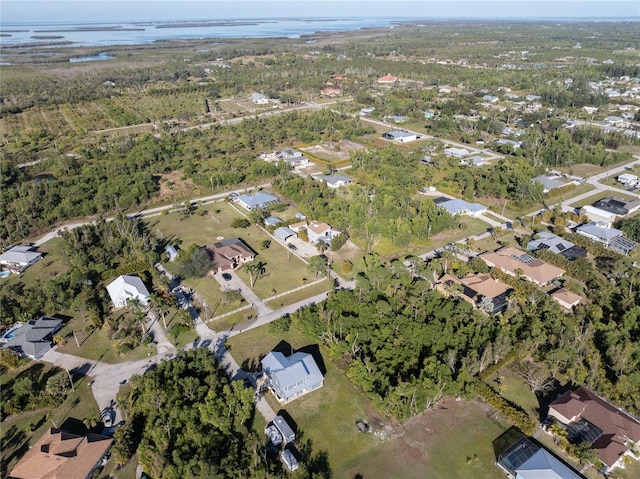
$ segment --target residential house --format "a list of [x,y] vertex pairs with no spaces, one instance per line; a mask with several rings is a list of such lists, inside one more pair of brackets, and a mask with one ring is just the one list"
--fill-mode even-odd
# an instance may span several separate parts
[[264,95],[260,93],[254,93],[251,95],[251,99],[254,104],[260,105],[264,105],[269,103],[269,99]]
[[283,226],[276,229],[273,234],[278,239],[284,243],[286,243],[289,239],[293,238],[297,238],[297,233],[295,232],[291,229]]
[[593,222],[599,223],[604,225],[604,227],[610,227],[617,219],[617,214],[590,205],[586,205],[580,209],[580,214],[589,218]]
[[377,83],[380,84],[393,84],[399,81],[399,78],[391,75],[392,74],[388,74],[377,79]]
[[17,274],[22,272],[42,258],[42,254],[38,252],[35,252],[31,246],[15,246],[0,255],[0,265],[4,266],[9,270]]
[[399,115],[395,115],[387,117],[384,118],[392,121],[395,123],[404,123],[407,121],[407,117]]
[[596,201],[593,205],[594,207],[621,216],[625,216],[640,210],[640,201],[636,200],[627,200],[617,197],[607,197]]
[[112,282],[108,284],[106,288],[113,304],[115,308],[118,308],[127,306],[129,301],[136,300],[143,306],[148,306],[150,299],[150,294],[143,282],[138,276],[128,275],[121,275]]
[[286,358],[281,352],[271,351],[261,361],[262,367],[267,384],[279,402],[285,404],[299,397],[322,387],[324,378],[312,355],[304,352],[297,352]]
[[625,122],[626,121],[622,118],[618,116],[606,116],[604,120],[605,123],[612,126],[623,126]]
[[266,209],[271,205],[279,203],[279,199],[272,195],[264,193],[257,193],[253,194],[247,194],[239,195],[235,198],[235,202],[244,208],[250,211],[257,209]]
[[113,441],[113,438],[91,433],[83,435],[78,435],[59,429],[51,428],[30,447],[22,458],[9,473],[9,479],[86,479],[92,477],[92,473],[101,465]]
[[512,146],[514,150],[515,150],[521,147],[522,143],[518,141],[507,139],[500,139],[495,143],[502,145],[508,145]]
[[522,251],[512,247],[504,247],[493,252],[488,252],[484,253],[479,256],[488,266],[497,268],[510,275],[517,276],[521,273],[524,278],[541,286],[546,284],[564,274],[564,270],[538,259],[534,258]]
[[591,114],[592,114],[598,111],[598,107],[583,106],[585,107],[582,108],[586,113]]
[[573,308],[584,301],[583,297],[564,288],[561,288],[550,294],[550,297],[566,310],[571,311],[573,310]]
[[534,240],[530,241],[527,245],[527,249],[530,251],[536,251],[540,249],[545,249],[551,251],[552,253],[559,254],[570,260],[573,260],[587,255],[587,251],[580,247],[550,232],[540,232]]
[[601,243],[611,250],[627,255],[637,248],[638,244],[636,242],[624,237],[622,231],[614,228],[610,228],[607,224],[600,222],[591,222],[586,224],[576,227],[575,231],[580,234],[590,239]]
[[234,269],[243,264],[255,259],[256,253],[250,248],[239,238],[230,238],[204,247],[210,255],[212,260],[212,271],[214,274],[220,272]]
[[341,175],[328,175],[323,178],[328,187],[333,188],[338,188],[343,186],[347,186],[353,184],[353,180],[347,176]]
[[283,220],[278,217],[274,216],[271,216],[265,219],[264,218],[264,222],[265,226],[270,227],[275,227],[279,224],[283,223]]
[[456,285],[460,285],[462,289],[462,298],[481,310],[491,314],[495,314],[503,312],[507,309],[508,305],[507,298],[512,290],[509,286],[493,278],[489,274],[481,273],[471,273],[461,279],[449,274],[445,274],[439,281],[440,285],[445,285],[444,291],[450,291],[451,286]]
[[470,203],[461,199],[450,199],[445,197],[435,198],[434,202],[439,207],[443,208],[452,215],[463,215],[475,217],[479,216],[487,210],[485,206],[478,203]]
[[308,241],[313,244],[316,244],[320,241],[330,244],[333,238],[334,238],[340,234],[340,232],[336,230],[332,229],[332,227],[326,223],[314,221],[307,223],[306,228],[307,229]]
[[570,443],[577,444],[585,441],[590,443],[592,449],[596,450],[600,459],[609,472],[616,467],[623,466],[623,457],[629,454],[630,446],[634,444],[640,447],[640,422],[636,419],[584,387],[567,391],[550,404],[548,416],[563,425],[568,433],[567,438]]
[[4,340],[8,340],[1,346],[12,350],[17,354],[28,357],[32,359],[39,359],[47,352],[51,349],[54,334],[62,328],[62,321],[57,319],[44,316],[37,320],[31,320],[19,327],[14,328],[4,336]]
[[584,476],[575,471],[544,448],[534,443],[526,437],[522,437],[511,445],[503,452],[500,455],[497,462],[498,466],[508,473],[510,478],[517,479],[584,479]]
[[444,149],[444,154],[447,156],[461,159],[470,155],[469,151],[463,148],[459,148],[452,147]]
[[547,193],[552,190],[565,186],[565,183],[556,176],[546,176],[541,175],[534,177],[531,181],[532,183],[539,182],[543,187],[543,193]]
[[617,177],[617,181],[629,187],[635,187],[637,184],[639,179],[638,176],[627,173],[623,173],[625,174],[622,174]]
[[525,98],[528,101],[533,101],[540,100],[541,98],[541,96],[532,94],[528,94],[530,95],[526,95]]
[[460,161],[460,164],[466,166],[481,166],[488,163],[489,159],[486,158],[478,155],[474,155],[466,158],[462,158]]
[[499,101],[499,98],[495,96],[489,95],[484,95],[482,98],[484,101],[492,103],[495,103]]
[[339,88],[328,87],[320,91],[320,93],[324,96],[328,96],[333,97],[342,94],[342,90]]
[[359,113],[360,113],[361,116],[368,116],[372,114],[375,109],[375,107],[365,107],[367,108],[362,108]]
[[387,139],[402,143],[407,142],[414,141],[417,139],[417,135],[413,133],[404,132],[404,131],[395,130],[393,131],[383,133],[382,137]]

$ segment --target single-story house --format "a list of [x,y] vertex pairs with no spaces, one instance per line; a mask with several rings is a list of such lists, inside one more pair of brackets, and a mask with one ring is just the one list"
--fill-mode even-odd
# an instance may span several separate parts
[[570,311],[576,306],[581,303],[584,299],[583,297],[564,288],[561,288],[556,291],[550,294],[551,298],[557,302],[560,306],[569,311]]
[[106,288],[115,308],[125,307],[131,299],[135,299],[139,301],[141,305],[146,306],[149,304],[150,298],[150,294],[143,282],[138,276],[128,275],[121,275],[112,282],[108,284]]
[[608,227],[605,223],[592,222],[578,226],[575,230],[577,233],[603,244],[610,249],[621,253],[627,255],[637,248],[638,244],[634,241],[624,237],[622,231],[617,229]]
[[625,185],[630,186],[635,186],[638,182],[638,176],[627,173],[623,173],[625,174],[622,174],[617,177],[617,181]]
[[93,472],[101,465],[113,441],[111,437],[90,433],[83,435],[78,435],[59,429],[51,428],[44,433],[33,446],[29,448],[22,458],[9,473],[9,478],[16,479],[39,479],[44,478],[85,479],[91,477]]
[[533,101],[540,100],[541,98],[541,96],[533,94],[528,94],[530,95],[526,95],[525,98],[528,101]]
[[619,126],[624,124],[624,119],[618,116],[609,116],[605,117],[604,122],[609,125],[615,126]]
[[264,220],[264,224],[269,227],[275,227],[279,224],[283,223],[283,220],[278,217],[274,216],[270,216]]
[[481,273],[470,273],[465,277],[460,279],[450,274],[445,274],[439,281],[440,284],[445,285],[447,289],[453,285],[457,284],[462,286],[462,298],[478,308],[488,313],[493,314],[504,312],[508,306],[507,298],[512,289],[507,285],[493,278],[489,274]]
[[640,207],[640,200],[625,200],[625,199],[613,196],[614,197],[607,197],[599,200],[593,203],[593,207],[613,213],[620,216],[624,216],[636,212]]
[[500,269],[505,273],[516,277],[520,271],[523,277],[539,285],[544,285],[564,274],[564,270],[541,260],[534,258],[522,251],[512,247],[504,247],[492,252],[488,252],[484,253],[479,256],[488,266]]
[[447,156],[461,159],[470,155],[469,151],[463,148],[459,148],[452,147],[444,149],[444,154]]
[[39,359],[47,352],[51,349],[54,334],[62,328],[62,321],[57,319],[44,316],[37,320],[31,320],[11,332],[11,337],[4,336],[8,341],[2,345],[18,354],[34,359]]
[[269,103],[269,99],[264,95],[260,93],[252,93],[251,98],[252,102],[259,105],[264,105]]
[[346,176],[342,175],[328,175],[323,178],[328,187],[333,188],[337,188],[350,185],[354,182],[352,179]]
[[443,208],[452,215],[463,215],[475,217],[479,216],[487,210],[485,206],[478,203],[470,203],[461,199],[452,199],[441,197],[434,200],[437,206]]
[[495,96],[491,95],[484,95],[482,98],[484,101],[492,103],[499,101],[499,98]]
[[256,193],[254,194],[246,194],[240,195],[235,198],[235,202],[246,209],[250,211],[260,208],[265,209],[270,205],[275,204],[279,202],[278,198],[272,195],[265,193]]
[[250,248],[239,238],[230,238],[204,247],[210,255],[212,260],[212,271],[214,274],[220,272],[234,269],[240,265],[246,263],[255,259],[256,253]]
[[297,352],[286,358],[281,352],[272,351],[265,356],[261,362],[263,371],[269,387],[278,401],[285,404],[299,397],[323,386],[324,378],[312,355],[304,352]]
[[550,232],[540,232],[534,240],[530,241],[527,245],[527,249],[530,251],[536,251],[540,249],[546,249],[556,254],[559,254],[570,260],[573,260],[587,255],[587,251],[580,247]]
[[403,123],[407,121],[407,117],[399,115],[391,115],[393,116],[385,117],[385,118],[390,120],[394,122],[395,123]]
[[311,163],[307,157],[303,156],[301,156],[297,157],[285,158],[283,161],[287,162],[293,168],[301,168],[308,167]]
[[321,241],[330,244],[333,238],[334,238],[340,234],[340,232],[336,230],[332,229],[332,227],[326,223],[313,221],[306,224],[308,239],[309,243],[315,244]]
[[0,265],[6,266],[10,270],[15,273],[20,273],[35,263],[42,258],[42,254],[38,252],[33,251],[33,248],[29,246],[15,246],[0,255]]
[[361,116],[367,116],[374,112],[375,111],[375,107],[365,107],[367,108],[362,108],[359,113],[360,113]]
[[295,217],[300,220],[306,220],[306,215],[300,212],[299,212],[295,214]]
[[605,133],[616,133],[622,130],[619,130],[621,129],[611,125],[605,125],[601,127],[601,130]]
[[580,213],[590,219],[592,222],[601,223],[605,225],[605,227],[610,227],[617,219],[618,214],[608,211],[589,205],[585,205],[585,206],[581,208]]
[[399,142],[401,143],[413,141],[417,140],[417,135],[415,134],[397,130],[392,131],[384,133],[382,136],[383,138]]
[[301,151],[294,148],[285,148],[277,152],[277,155],[283,160],[285,160],[295,158],[301,158],[303,157],[303,153]]
[[460,164],[466,166],[481,166],[488,163],[489,160],[487,158],[477,155],[469,157],[460,159]]
[[497,143],[501,145],[511,145],[513,148],[515,150],[521,147],[522,143],[518,141],[507,139],[500,139],[496,141],[498,142]]
[[516,479],[584,479],[584,476],[575,471],[544,448],[539,446],[526,437],[522,437],[500,454],[497,463],[499,467],[509,474],[509,477]]
[[548,176],[541,175],[534,177],[531,181],[532,183],[539,182],[543,187],[543,193],[547,193],[552,190],[565,186],[565,183],[556,176]]
[[606,466],[608,472],[617,467],[623,466],[623,456],[629,453],[631,444],[640,445],[640,422],[636,419],[584,387],[567,391],[550,404],[548,416],[564,426],[568,434],[567,438],[570,443],[576,444],[586,441],[591,444],[591,448],[597,451],[599,458]]
[[392,74],[388,74],[377,79],[377,83],[380,84],[392,84],[399,81],[399,78],[391,75]]
[[582,108],[586,113],[591,114],[592,114],[598,111],[598,107],[583,106],[585,107]]
[[296,238],[297,236],[296,232],[287,227],[279,227],[273,233],[276,238],[283,242],[287,242],[288,239],[293,238],[291,237]]

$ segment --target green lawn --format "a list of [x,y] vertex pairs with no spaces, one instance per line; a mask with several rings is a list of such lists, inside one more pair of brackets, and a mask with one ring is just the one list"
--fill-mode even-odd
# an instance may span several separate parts
[[[6,471],[10,470],[25,453],[32,444],[50,427],[64,427],[76,433],[84,433],[86,429],[82,423],[83,419],[90,416],[99,417],[99,409],[90,391],[86,378],[75,378],[75,391],[70,391],[64,402],[58,407],[52,410],[46,409],[41,409],[33,411],[26,411],[18,415],[12,415],[3,421],[0,429],[1,453],[1,463],[0,476],[5,477]],[[10,388],[12,381],[17,378],[33,374],[42,377],[54,368],[46,363],[39,363],[28,361],[18,369],[0,374],[0,385],[4,391]],[[6,392],[3,392],[3,400],[6,400]]]
[[[120,353],[113,347],[115,341],[108,337],[106,326],[92,331],[86,331],[87,323],[83,321],[81,317],[72,317],[63,327],[59,334],[66,339],[66,344],[58,346],[58,351],[62,353],[69,354],[94,360],[98,360],[109,363],[118,363],[142,359],[156,354],[155,346],[140,346],[128,352]],[[128,314],[132,314],[125,310],[119,310],[111,313],[115,315]],[[74,330],[80,346],[78,347],[73,335]]]
[[324,292],[329,291],[332,287],[331,281],[325,280],[323,282],[313,285],[267,302],[266,304],[273,309],[277,309],[297,302]]
[[478,219],[465,216],[461,218],[462,228],[455,230],[448,231],[440,233],[432,237],[429,246],[426,248],[422,248],[414,253],[417,255],[439,248],[445,245],[462,239],[471,236],[487,231],[490,226],[485,222]]
[[231,327],[244,322],[251,318],[248,317],[255,318],[257,314],[255,308],[249,308],[217,320],[207,323],[207,326],[214,331],[219,332],[229,330]]
[[[445,408],[427,413],[410,421],[407,425],[398,425],[383,417],[350,381],[337,366],[325,356],[324,360],[327,371],[323,388],[292,402],[285,407],[302,433],[302,443],[310,439],[314,453],[326,452],[334,478],[351,478],[358,474],[365,478],[385,477],[404,478],[449,478],[458,477],[491,478],[500,477],[492,450],[492,443],[508,426],[493,410],[474,402],[447,400]],[[293,328],[286,334],[274,334],[265,326],[231,338],[227,343],[232,356],[241,364],[254,361],[271,350],[282,340],[287,341],[294,349],[309,345],[310,341]],[[355,421],[360,418],[365,419],[379,432],[383,433],[384,439],[375,434],[362,434],[356,431]],[[268,398],[276,411],[280,408],[274,398]]]
[[37,249],[38,252],[45,253],[42,259],[27,269],[20,275],[12,275],[4,279],[0,279],[0,285],[4,284],[21,282],[27,285],[32,284],[39,281],[48,280],[66,272],[68,268],[62,256],[62,240],[59,238],[54,238]]

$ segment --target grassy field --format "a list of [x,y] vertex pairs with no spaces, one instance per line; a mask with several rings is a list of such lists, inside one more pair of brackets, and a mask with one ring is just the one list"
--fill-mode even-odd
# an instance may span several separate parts
[[[409,421],[406,425],[398,425],[380,415],[370,403],[335,364],[325,358],[326,373],[324,387],[292,402],[286,408],[302,433],[302,442],[310,440],[315,453],[326,451],[334,477],[353,477],[360,473],[364,478],[383,477],[406,478],[442,478],[463,477],[496,478],[499,470],[495,469],[491,441],[506,428],[506,422],[496,418],[493,411],[477,403],[446,400],[444,408],[426,413]],[[246,366],[271,350],[283,339],[295,349],[310,345],[310,341],[293,328],[285,335],[277,335],[263,327],[232,338],[228,342],[231,353],[238,362]],[[384,437],[374,434],[360,434],[353,423],[360,418],[367,420],[378,432],[384,432]],[[271,397],[270,401],[278,411],[278,404]]]
[[64,274],[68,269],[66,263],[63,259],[62,246],[62,240],[59,238],[55,238],[42,245],[37,251],[44,254],[42,259],[27,269],[19,275],[12,275],[6,278],[0,280],[0,285],[5,284],[21,282],[27,285],[54,278],[60,274]]
[[427,248],[423,248],[419,251],[415,252],[415,254],[421,254],[441,247],[445,245],[459,240],[466,237],[475,235],[486,231],[490,226],[485,222],[478,219],[467,217],[462,217],[461,222],[463,226],[461,229],[443,232],[433,236],[429,245]]
[[[12,415],[3,421],[0,429],[2,474],[5,478],[4,470],[10,470],[25,453],[32,444],[50,427],[62,427],[76,433],[83,433],[87,430],[82,423],[83,418],[90,417],[99,417],[99,409],[89,389],[86,377],[75,381],[75,391],[70,391],[64,402],[58,407],[52,410],[42,409],[31,411],[26,411],[18,415]],[[38,363],[29,361],[16,370],[6,372],[0,375],[0,385],[4,391],[9,389],[13,381],[18,378],[29,376],[35,379],[47,376],[53,367],[45,363]],[[6,393],[2,395],[6,398]]]
[[273,309],[280,308],[303,300],[310,297],[330,290],[332,286],[331,281],[325,280],[320,283],[307,287],[298,291],[293,292],[267,302],[266,304]]

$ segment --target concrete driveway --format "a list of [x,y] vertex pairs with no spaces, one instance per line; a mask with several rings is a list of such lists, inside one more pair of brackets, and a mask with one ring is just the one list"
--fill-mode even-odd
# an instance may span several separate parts
[[[225,291],[233,291],[231,290],[239,291],[243,297],[257,312],[259,316],[272,312],[272,309],[265,305],[263,301],[244,283],[234,271],[229,270],[222,273],[217,273],[213,276],[221,286],[221,289]],[[227,280],[223,278],[223,275],[229,275],[230,279]]]

